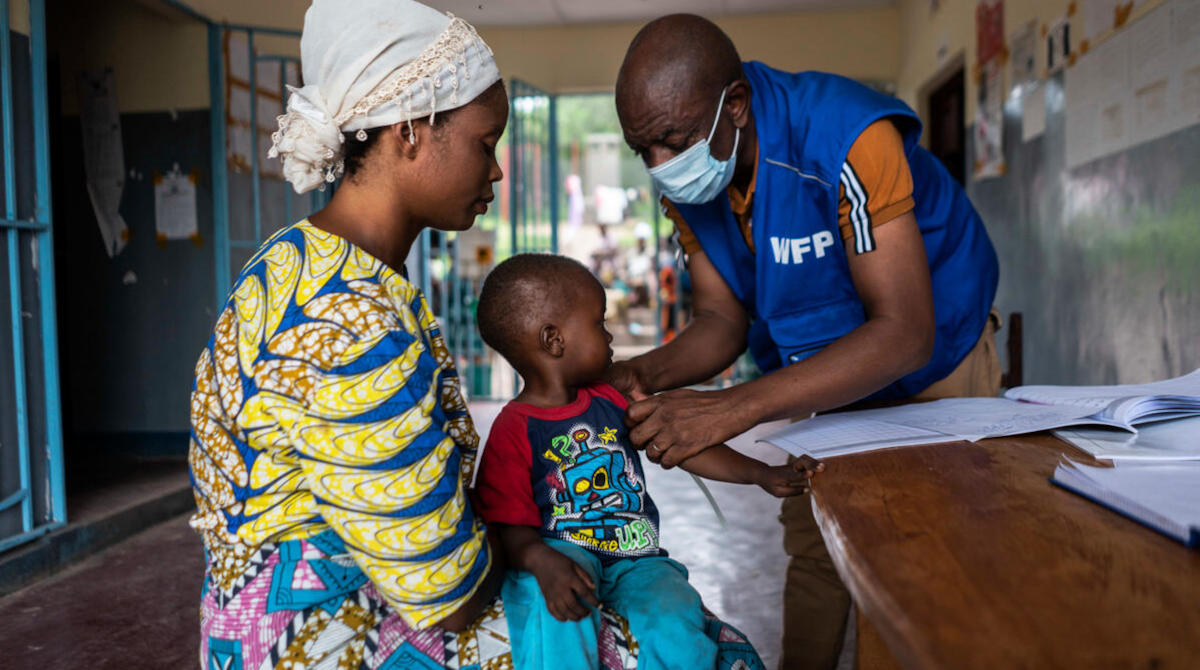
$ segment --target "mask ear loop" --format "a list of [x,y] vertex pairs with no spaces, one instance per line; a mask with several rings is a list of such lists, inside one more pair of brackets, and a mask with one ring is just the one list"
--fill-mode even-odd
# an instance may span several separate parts
[[717,112],[712,127],[708,136],[706,142],[710,143],[715,133],[723,107],[723,101],[727,91],[728,87],[722,89],[721,95],[719,99]]

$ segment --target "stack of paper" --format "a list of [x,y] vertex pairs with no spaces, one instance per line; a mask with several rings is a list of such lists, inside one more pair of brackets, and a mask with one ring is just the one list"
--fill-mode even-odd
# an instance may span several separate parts
[[1134,435],[1121,429],[1099,428],[1075,428],[1055,430],[1055,435],[1097,458],[1117,461],[1151,461],[1200,460],[1200,417],[1142,425]]
[[1200,423],[1200,369],[1186,376],[1150,384],[1115,386],[1029,386],[1010,390],[1004,398],[959,398],[880,409],[828,414],[802,421],[764,439],[794,455],[807,454],[820,458],[892,447],[1007,436],[1083,426],[1117,429],[1120,433],[1089,430],[1063,431],[1059,434],[1072,443],[1087,441],[1081,448],[1098,455],[1102,448],[1107,454],[1139,449],[1166,458],[1168,453],[1191,454],[1200,449],[1195,439],[1181,441],[1191,423],[1159,429],[1168,424],[1154,423],[1150,437],[1144,443],[1131,439],[1140,435],[1136,426],[1189,417]]
[[1004,395],[1009,399],[1034,403],[1077,407],[1092,410],[1094,417],[1115,425],[1132,429],[1136,425],[1149,422],[1200,416],[1200,369],[1184,376],[1152,383],[1108,386],[1024,386],[1011,389]]
[[1052,481],[1056,484],[1191,546],[1200,544],[1200,462],[1191,461],[1162,464],[1127,466],[1112,468],[1091,467],[1068,461],[1057,466]]

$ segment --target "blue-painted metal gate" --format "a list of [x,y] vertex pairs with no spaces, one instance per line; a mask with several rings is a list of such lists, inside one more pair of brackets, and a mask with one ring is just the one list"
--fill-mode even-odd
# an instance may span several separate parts
[[0,215],[6,270],[0,273],[0,293],[7,302],[9,327],[0,330],[0,551],[22,544],[64,524],[66,519],[59,384],[50,186],[48,97],[45,0],[28,0],[29,35],[15,32],[10,25],[10,0],[0,0],[0,100],[2,104],[2,211]]

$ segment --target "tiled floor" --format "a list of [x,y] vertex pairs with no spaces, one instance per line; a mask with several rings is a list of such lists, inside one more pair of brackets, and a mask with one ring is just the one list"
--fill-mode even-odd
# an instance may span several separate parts
[[[0,668],[197,668],[198,600],[203,571],[201,543],[182,517],[161,524],[115,546],[54,577],[0,600]],[[689,567],[692,580],[709,608],[748,634],[770,669],[776,666],[779,653],[781,592],[786,559],[781,546],[782,531],[777,521],[778,500],[754,487],[707,483],[729,523],[723,528],[690,475],[678,470],[666,471],[647,464],[648,487],[661,511],[663,543],[674,557]],[[734,446],[771,463],[783,463],[784,454],[753,439],[772,430],[769,425],[734,441]],[[500,406],[496,404],[471,404],[481,432],[486,431]]]

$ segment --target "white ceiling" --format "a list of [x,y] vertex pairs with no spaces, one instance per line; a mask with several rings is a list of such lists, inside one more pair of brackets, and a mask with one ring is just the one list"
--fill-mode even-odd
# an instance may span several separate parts
[[[627,21],[643,21],[667,14],[679,12],[696,13],[711,17],[758,13],[845,9],[894,4],[894,0],[420,0],[427,4],[459,16],[479,26],[558,25]],[[181,0],[183,4],[212,20],[240,24],[275,26],[299,30],[310,0]],[[163,0],[136,0],[144,5],[164,8],[172,3]]]
[[701,14],[712,17],[725,15],[831,9],[891,5],[893,0],[422,0],[430,5],[455,14],[477,25],[558,25],[603,22],[645,20],[671,13],[684,12]]

